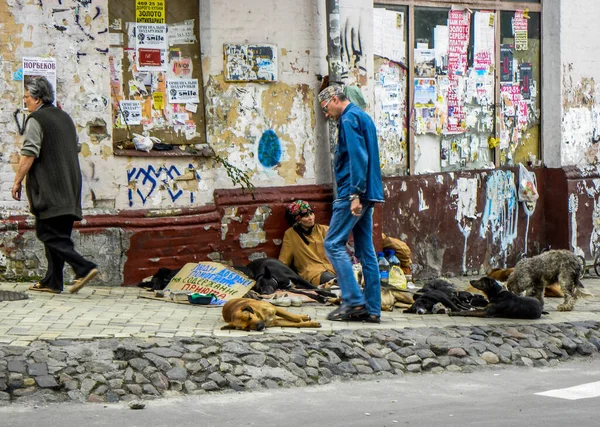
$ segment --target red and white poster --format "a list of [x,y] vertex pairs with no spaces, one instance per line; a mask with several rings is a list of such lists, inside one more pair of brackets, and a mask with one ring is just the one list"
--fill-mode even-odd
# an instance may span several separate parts
[[464,10],[451,10],[449,13],[449,35],[448,58],[448,74],[452,80],[452,75],[465,75],[468,64],[467,54],[470,38],[470,28],[471,12]]

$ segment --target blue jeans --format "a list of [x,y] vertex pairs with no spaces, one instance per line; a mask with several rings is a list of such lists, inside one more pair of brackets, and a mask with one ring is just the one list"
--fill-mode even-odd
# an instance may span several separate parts
[[[331,222],[324,243],[326,253],[337,274],[338,281],[341,291],[343,304],[354,307],[364,305],[370,315],[380,316],[381,302],[380,279],[377,260],[372,239],[374,202],[361,201],[363,208],[360,216],[353,216],[350,209],[351,201],[346,199],[339,199],[334,201]],[[364,295],[353,273],[351,258],[346,249],[346,244],[352,231],[354,239],[355,254],[361,263],[365,282]]]

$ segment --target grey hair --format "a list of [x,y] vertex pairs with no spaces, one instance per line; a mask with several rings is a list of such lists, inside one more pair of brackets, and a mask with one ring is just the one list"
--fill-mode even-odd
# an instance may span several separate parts
[[52,85],[45,77],[41,76],[42,77],[34,77],[26,79],[24,85],[24,89],[28,91],[31,97],[35,99],[39,99],[45,104],[50,104],[54,102],[54,91]]

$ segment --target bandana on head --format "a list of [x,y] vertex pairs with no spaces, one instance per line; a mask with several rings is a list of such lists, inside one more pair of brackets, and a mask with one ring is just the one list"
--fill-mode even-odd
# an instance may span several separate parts
[[296,223],[300,221],[303,217],[312,213],[313,211],[309,204],[305,201],[301,200],[297,200],[288,205],[287,210],[288,214]]
[[339,96],[344,94],[342,87],[343,86],[337,85],[331,85],[333,86],[329,86],[321,91],[318,95],[318,99],[319,103],[330,100],[333,96]]

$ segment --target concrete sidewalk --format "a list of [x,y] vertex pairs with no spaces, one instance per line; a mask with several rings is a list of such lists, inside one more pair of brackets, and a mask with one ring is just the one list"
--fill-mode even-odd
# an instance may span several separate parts
[[[75,295],[65,293],[57,295],[33,292],[29,292],[30,300],[0,302],[0,345],[27,346],[38,340],[53,340],[57,339],[86,340],[105,338],[178,338],[204,336],[227,337],[283,333],[283,328],[269,328],[264,332],[220,331],[224,323],[221,317],[221,309],[217,307],[196,306],[151,300],[139,297],[149,292],[138,288],[112,288],[97,286],[87,286]],[[585,277],[582,283],[594,294],[593,298],[578,300],[574,312],[557,312],[556,307],[563,299],[546,299],[546,310],[550,313],[537,320],[487,319],[452,317],[443,314],[422,316],[413,314],[405,314],[400,310],[382,313],[382,324],[372,324],[357,322],[332,322],[325,319],[333,307],[305,303],[301,308],[289,307],[289,311],[308,314],[323,324],[321,329],[285,329],[285,333],[302,333],[333,332],[340,330],[373,329],[397,329],[427,327],[502,325],[527,325],[600,320],[600,278]],[[29,283],[0,283],[0,290],[27,291]],[[469,283],[466,278],[449,279],[462,289]]]

